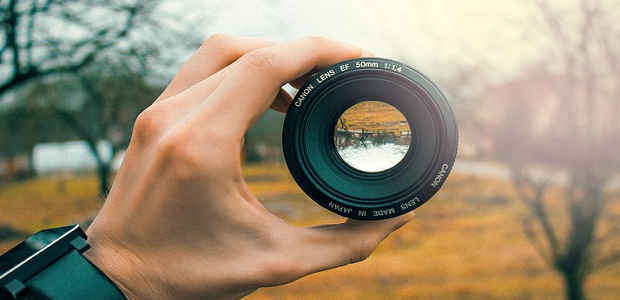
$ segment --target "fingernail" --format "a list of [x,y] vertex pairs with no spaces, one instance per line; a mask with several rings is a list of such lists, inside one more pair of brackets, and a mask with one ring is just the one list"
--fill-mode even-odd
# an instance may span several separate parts
[[362,54],[361,52],[361,57],[374,57],[374,53],[371,51],[367,49],[363,48],[361,48]]

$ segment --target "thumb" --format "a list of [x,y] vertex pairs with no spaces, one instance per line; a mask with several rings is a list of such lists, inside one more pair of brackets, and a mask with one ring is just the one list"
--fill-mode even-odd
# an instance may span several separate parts
[[413,219],[414,213],[413,212],[391,219],[375,221],[348,220],[341,224],[306,228],[306,233],[303,250],[304,259],[299,261],[307,264],[304,269],[309,274],[350,264],[362,261],[371,255],[377,247],[387,236]]

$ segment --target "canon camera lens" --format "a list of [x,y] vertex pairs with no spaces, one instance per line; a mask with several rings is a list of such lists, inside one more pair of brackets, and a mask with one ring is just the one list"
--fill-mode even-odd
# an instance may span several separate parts
[[283,148],[287,164],[292,175],[298,184],[309,197],[327,209],[348,218],[361,219],[385,219],[401,215],[415,209],[431,198],[442,186],[453,166],[457,150],[458,139],[456,123],[447,101],[437,87],[425,76],[416,70],[396,61],[379,58],[359,58],[338,63],[319,71],[299,89],[286,115],[283,132]]

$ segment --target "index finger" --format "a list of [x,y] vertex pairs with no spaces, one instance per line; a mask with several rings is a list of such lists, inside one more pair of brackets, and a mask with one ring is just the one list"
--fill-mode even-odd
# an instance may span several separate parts
[[199,82],[209,77],[218,71],[234,62],[245,54],[259,48],[271,46],[278,43],[266,39],[251,37],[239,37],[222,34],[215,34],[206,39],[198,50],[191,56],[174,77],[168,86],[158,98],[157,101],[169,98],[185,90]]
[[269,107],[284,84],[292,81],[306,74],[314,69],[320,69],[344,60],[361,57],[363,53],[362,49],[348,44],[325,38],[311,37],[263,48],[247,53],[228,67],[225,78],[204,104],[213,107],[218,110],[218,120],[212,120],[224,125],[238,136],[242,136],[249,128]]

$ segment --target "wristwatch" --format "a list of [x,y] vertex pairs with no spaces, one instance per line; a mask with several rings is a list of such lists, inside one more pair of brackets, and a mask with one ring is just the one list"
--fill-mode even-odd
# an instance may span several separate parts
[[43,230],[35,234],[7,252],[0,257],[0,299],[35,299],[58,300],[80,300],[84,299],[101,300],[125,300],[126,298],[118,288],[109,278],[81,254],[90,248],[86,235],[79,225],[68,226]]

